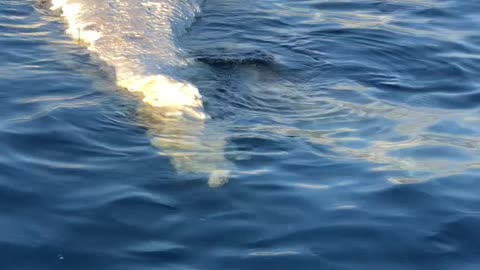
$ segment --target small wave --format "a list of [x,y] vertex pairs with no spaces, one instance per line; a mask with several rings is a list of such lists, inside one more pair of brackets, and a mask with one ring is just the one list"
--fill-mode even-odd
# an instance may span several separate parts
[[273,65],[275,60],[274,56],[264,51],[258,49],[254,50],[229,50],[222,48],[218,48],[216,49],[211,49],[205,52],[200,53],[196,58],[197,61],[205,63],[214,66],[246,65],[263,65],[268,66]]

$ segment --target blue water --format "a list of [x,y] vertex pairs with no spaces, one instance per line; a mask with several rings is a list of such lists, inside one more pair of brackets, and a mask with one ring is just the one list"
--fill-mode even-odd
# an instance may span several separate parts
[[171,155],[162,154],[162,145],[152,145],[151,138],[169,131],[143,111],[146,106],[135,96],[117,87],[107,66],[96,60],[96,56],[65,34],[65,21],[41,1],[0,0],[0,269],[211,269],[478,269],[480,262],[480,2],[475,0],[369,0],[347,1],[307,0],[206,0],[196,20],[176,41],[192,64],[180,72],[200,90],[209,118],[206,123],[215,136],[225,138],[224,154],[233,174],[227,184],[211,189],[204,174],[180,173]]

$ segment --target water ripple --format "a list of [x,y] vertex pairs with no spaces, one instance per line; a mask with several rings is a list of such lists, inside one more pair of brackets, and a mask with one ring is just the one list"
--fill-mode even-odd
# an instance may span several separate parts
[[[159,116],[154,108],[139,104],[137,96],[117,89],[111,69],[64,34],[64,24],[45,1],[3,0],[0,4],[0,101],[0,211],[1,269],[360,269],[477,269],[480,216],[478,189],[480,170],[480,122],[479,91],[480,37],[477,32],[479,6],[477,1],[386,0],[374,1],[264,0],[207,0],[197,21],[174,43],[185,56],[185,63],[175,72],[196,85],[204,98],[206,112],[212,117],[204,122],[180,121]],[[228,184],[219,189],[210,189],[203,173],[222,164],[232,170]],[[127,38],[140,42],[140,33],[130,32]],[[145,61],[155,66],[155,57],[147,53]],[[145,11],[152,17],[158,5]],[[117,20],[129,20],[124,12]]]

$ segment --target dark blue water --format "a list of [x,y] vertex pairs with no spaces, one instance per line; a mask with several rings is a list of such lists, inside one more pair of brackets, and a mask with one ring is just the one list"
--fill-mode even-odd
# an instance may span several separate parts
[[276,0],[207,0],[199,17],[178,42],[195,64],[184,72],[203,94],[206,112],[212,117],[206,123],[225,138],[225,156],[232,168],[232,178],[221,188],[209,188],[206,175],[178,173],[169,156],[159,154],[163,147],[151,145],[151,134],[164,132],[159,124],[143,114],[140,100],[117,87],[106,69],[90,52],[66,36],[62,19],[38,1],[0,0],[0,269],[222,269],[478,269],[480,264],[480,80],[480,2],[473,0],[389,0],[367,1]]

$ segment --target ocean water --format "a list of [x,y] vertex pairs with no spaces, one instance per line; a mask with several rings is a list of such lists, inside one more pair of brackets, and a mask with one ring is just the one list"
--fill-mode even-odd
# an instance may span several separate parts
[[0,0],[0,269],[16,270],[97,269],[364,269],[478,269],[480,264],[480,26],[480,2],[476,0],[242,0],[53,0]]

